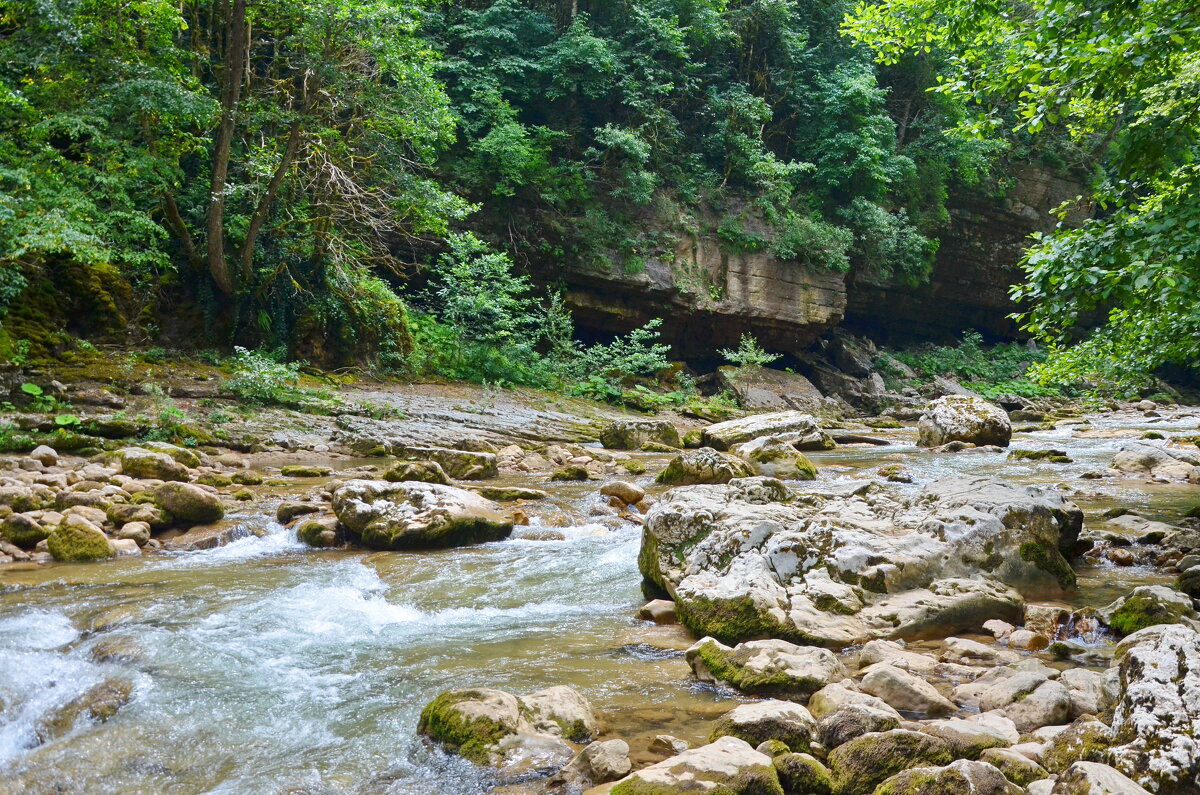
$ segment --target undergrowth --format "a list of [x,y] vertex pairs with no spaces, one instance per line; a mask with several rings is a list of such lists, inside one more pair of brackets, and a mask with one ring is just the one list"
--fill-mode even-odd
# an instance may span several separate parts
[[[889,387],[895,389],[923,382],[937,375],[952,378],[988,399],[1005,394],[1014,394],[1029,398],[1057,396],[1065,394],[1061,386],[1040,384],[1030,378],[1029,371],[1032,366],[1045,360],[1046,352],[1014,342],[985,346],[981,334],[975,331],[966,331],[957,345],[947,346],[926,345],[915,349],[890,351],[883,354],[878,364]],[[917,378],[907,377],[902,368],[890,363],[889,358],[906,366],[916,373]]]

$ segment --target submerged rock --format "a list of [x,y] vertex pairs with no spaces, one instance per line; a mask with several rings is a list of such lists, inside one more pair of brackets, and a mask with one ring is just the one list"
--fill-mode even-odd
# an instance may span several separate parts
[[822,431],[816,419],[809,414],[798,411],[783,411],[752,416],[713,424],[703,429],[701,438],[702,444],[720,451],[730,450],[733,446],[764,436],[781,436],[800,450],[832,449],[835,445],[831,438]]
[[992,445],[1007,446],[1011,438],[1012,430],[1008,415],[1004,410],[980,398],[961,395],[948,395],[932,401],[918,422],[918,445],[924,447],[937,447],[955,441],[981,445]]
[[133,683],[125,678],[112,678],[101,682],[67,703],[44,716],[37,724],[36,733],[40,742],[50,742],[68,733],[82,722],[103,723],[112,717],[131,700],[133,692]]
[[675,488],[656,504],[647,515],[638,564],[645,578],[674,597],[680,620],[692,630],[728,643],[764,636],[839,648],[877,638],[944,636],[960,630],[977,629],[988,619],[1020,620],[1022,595],[1060,594],[1074,585],[1074,574],[1062,553],[1072,551],[1082,523],[1082,511],[1053,491],[967,476],[954,476],[928,485],[921,494],[911,498],[878,483],[838,489],[792,492],[779,481],[760,477],[736,479],[727,484]]
[[333,492],[333,509],[342,525],[365,545],[383,549],[402,549],[456,546],[506,538],[512,533],[513,521],[501,512],[497,504],[467,490],[442,485],[409,481],[393,483],[376,481],[352,480],[338,485]]
[[637,771],[619,781],[610,791],[610,795],[683,795],[687,793],[710,792],[722,795],[783,795],[783,791],[770,757],[757,751],[742,739],[725,736],[708,745],[688,750],[668,759]]
[[1165,624],[1176,624],[1186,621],[1195,622],[1199,617],[1194,608],[1192,600],[1188,595],[1164,586],[1139,586],[1129,594],[1098,610],[1096,614],[1104,623],[1122,635],[1129,635],[1150,626]]

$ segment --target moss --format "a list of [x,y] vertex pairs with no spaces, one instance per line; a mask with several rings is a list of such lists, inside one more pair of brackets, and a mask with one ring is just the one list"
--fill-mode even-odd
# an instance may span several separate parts
[[47,545],[51,554],[56,560],[64,562],[83,562],[100,560],[113,557],[108,538],[99,530],[65,522],[53,530],[47,538]]
[[1063,590],[1075,589],[1076,584],[1076,574],[1059,551],[1037,542],[1027,542],[1019,548],[1020,557],[1051,576]]
[[618,463],[629,473],[635,475],[645,474],[647,467],[643,462],[632,458],[623,460]]
[[32,548],[41,541],[47,538],[49,532],[44,526],[35,520],[20,514],[13,514],[0,519],[0,536],[10,543],[23,548]]
[[233,481],[231,477],[217,473],[207,473],[196,478],[195,483],[217,487],[226,487],[232,485]]
[[288,465],[281,468],[281,474],[286,477],[321,477],[328,476],[332,470],[328,467],[309,465]]
[[1010,452],[1009,458],[1013,460],[1027,460],[1031,461],[1042,460],[1046,460],[1055,463],[1072,463],[1072,459],[1067,456],[1065,451],[1052,449],[1048,450],[1033,450],[1015,449]]
[[578,465],[570,465],[554,471],[550,477],[550,481],[586,481],[590,479],[590,475],[585,467]]
[[893,730],[888,732],[867,734],[846,742],[831,753],[828,761],[832,776],[833,790],[840,795],[867,795],[888,778],[909,768],[924,766],[944,766],[953,760],[946,741],[929,735],[905,730]]
[[247,502],[249,501],[253,501],[255,497],[254,493],[248,489],[243,488],[233,492],[232,496],[235,500]]
[[642,452],[663,453],[677,453],[680,448],[654,441],[647,441],[642,444],[640,448]]
[[1176,605],[1162,603],[1157,600],[1135,592],[1126,598],[1125,602],[1112,614],[1107,622],[1112,629],[1124,636],[1153,625],[1178,623],[1183,613]]
[[832,784],[829,771],[823,764],[808,754],[795,753],[774,756],[773,763],[785,792],[790,795],[802,793],[806,795],[829,795],[832,791]]
[[444,691],[421,711],[417,732],[441,744],[447,749],[477,764],[484,765],[489,763],[490,749],[509,733],[498,723],[482,716],[468,719],[453,707],[460,702],[472,699],[475,695],[474,690]]
[[513,522],[502,522],[479,518],[454,520],[443,517],[440,521],[434,521],[422,532],[406,532],[407,528],[384,519],[372,522],[363,529],[360,538],[365,545],[383,549],[430,549],[462,546],[504,539],[512,533]]
[[1060,774],[1076,761],[1095,762],[1106,762],[1109,749],[1113,742],[1111,732],[1108,727],[1096,720],[1078,720],[1046,744],[1041,759],[1042,766],[1051,773]]
[[791,750],[787,743],[781,740],[773,738],[765,741],[767,746],[763,752],[772,757],[776,757],[780,755],[790,753]]
[[1145,431],[1140,438],[1144,440],[1161,440],[1165,438],[1164,434],[1160,432],[1154,431]]
[[240,470],[233,473],[230,478],[233,483],[241,485],[261,485],[264,479],[262,474],[256,471],[255,470]]

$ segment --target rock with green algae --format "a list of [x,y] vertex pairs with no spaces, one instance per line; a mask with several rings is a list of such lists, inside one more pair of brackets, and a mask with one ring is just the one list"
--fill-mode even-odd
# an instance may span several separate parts
[[747,641],[730,648],[709,636],[698,641],[685,652],[685,658],[697,679],[703,682],[720,683],[748,694],[785,697],[804,697],[846,677],[846,669],[832,651],[823,648],[797,645],[778,639]]
[[648,443],[653,443],[673,449],[681,448],[682,444],[679,433],[675,426],[666,421],[643,419],[619,419],[611,422],[600,432],[599,439],[605,448],[621,450],[638,450]]
[[1048,778],[1049,774],[1043,767],[1021,753],[1005,748],[993,748],[983,751],[979,760],[997,767],[1009,781],[1021,787],[1026,787],[1032,782]]
[[966,793],[973,795],[1022,795],[1024,790],[1011,782],[994,766],[979,761],[959,760],[943,767],[923,767],[906,770],[887,779],[874,790],[874,795],[962,795]]
[[87,520],[77,515],[67,516],[63,522],[52,530],[47,538],[47,547],[52,556],[60,562],[86,562],[106,559],[114,555],[109,539],[101,529]]
[[786,480],[799,480],[806,481],[816,479],[817,469],[810,459],[783,438],[771,436],[759,438],[738,446],[735,450],[737,455],[747,461],[758,475]]
[[190,472],[186,466],[164,452],[157,452],[141,448],[124,448],[116,452],[123,474],[139,479],[151,479],[167,481],[188,481]]
[[817,730],[816,721],[804,707],[793,702],[772,699],[768,700],[741,704],[718,718],[710,734],[711,741],[723,736],[737,737],[756,747],[766,741],[777,741],[785,744],[787,750],[806,752]]
[[835,795],[871,795],[879,784],[896,774],[915,767],[948,765],[952,760],[948,744],[943,740],[924,733],[902,729],[897,729],[885,732],[865,734],[847,742],[830,752],[827,760]]
[[832,786],[830,772],[822,763],[810,754],[793,752],[774,756],[772,761],[784,791],[788,795],[832,795]]
[[165,454],[185,466],[191,468],[199,467],[202,463],[200,457],[195,451],[166,442],[150,441],[141,444],[140,446],[150,451]]
[[298,464],[283,466],[280,471],[281,475],[288,477],[296,477],[311,478],[324,477],[330,475],[332,471],[331,467],[315,465],[303,465]]
[[383,478],[390,482],[397,482],[412,481],[450,485],[450,478],[437,462],[428,460],[400,461],[384,472]]
[[459,480],[479,480],[498,477],[498,458],[493,452],[461,450],[437,446],[424,447],[406,446],[399,453],[408,460],[423,460],[436,462],[449,477]]
[[0,537],[12,544],[25,549],[31,549],[48,537],[50,531],[36,519],[21,513],[12,513],[0,519]]
[[702,448],[695,450],[688,450],[673,458],[657,477],[657,483],[667,485],[726,484],[733,479],[751,476],[755,473],[749,464],[736,456],[709,448]]
[[169,482],[160,485],[153,490],[155,503],[173,517],[176,522],[187,524],[207,524],[218,521],[224,516],[224,509],[219,495],[193,484],[176,482]]
[[332,547],[340,545],[342,539],[337,520],[335,516],[322,516],[306,518],[297,523],[295,530],[298,539],[310,546],[320,548]]
[[1115,631],[1123,635],[1129,635],[1153,625],[1194,622],[1200,619],[1195,610],[1191,599],[1188,595],[1164,586],[1138,586],[1127,596],[1118,599],[1097,611],[1098,617]]
[[770,757],[757,751],[746,742],[734,737],[722,737],[708,745],[688,750],[635,772],[617,782],[608,795],[688,795],[699,792],[705,792],[711,795],[785,795]]
[[1111,728],[1093,717],[1088,716],[1076,720],[1065,729],[1055,735],[1046,742],[1040,760],[1043,767],[1052,774],[1060,774],[1076,761],[1106,762],[1109,748],[1114,742]]
[[541,500],[549,498],[549,494],[545,490],[512,486],[479,486],[471,489],[485,498],[498,502],[512,502],[524,500]]
[[114,503],[108,506],[106,512],[108,521],[118,527],[130,522],[144,522],[154,529],[159,530],[169,527],[172,522],[172,516],[161,507],[152,503],[142,502],[135,503]]
[[253,486],[262,485],[264,478],[261,472],[249,469],[235,471],[230,477],[233,483],[241,485]]
[[589,480],[591,476],[586,468],[581,465],[568,465],[553,471],[550,477],[550,481],[584,481]]
[[447,547],[499,540],[509,536],[513,528],[512,518],[501,512],[499,505],[470,491],[449,486],[409,481],[393,483],[379,481],[351,480],[340,484],[333,490],[333,510],[346,531],[366,546],[384,549],[406,549]]

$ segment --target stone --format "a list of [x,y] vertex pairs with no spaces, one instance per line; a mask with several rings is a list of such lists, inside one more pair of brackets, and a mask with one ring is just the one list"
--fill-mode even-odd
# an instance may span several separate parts
[[141,549],[136,540],[132,539],[110,539],[109,544],[113,555],[117,557],[138,556],[142,554]]
[[194,526],[185,532],[164,542],[164,548],[170,551],[183,552],[192,552],[218,548],[240,539],[264,535],[266,532],[265,528],[238,522],[220,522],[212,524]]
[[883,732],[901,727],[901,716],[892,708],[887,705],[885,709],[861,703],[848,703],[834,711],[825,715],[819,720],[817,736],[821,744],[827,749],[831,750],[855,738],[871,732]]
[[264,477],[261,473],[254,470],[243,470],[235,471],[230,477],[231,481],[235,484],[251,486],[261,485],[264,481]]
[[1114,659],[1118,661],[1120,690],[1112,717],[1113,743],[1108,762],[1138,783],[1162,795],[1179,795],[1200,791],[1200,683],[1200,632],[1178,624],[1153,626],[1128,636],[1115,650]]
[[50,533],[49,529],[36,519],[23,513],[12,513],[0,519],[0,536],[13,545],[25,549],[32,549],[41,541],[46,539]]
[[1018,675],[984,692],[980,698],[980,708],[985,711],[997,709],[1014,722],[1019,731],[1026,733],[1043,726],[1062,724],[1069,720],[1072,710],[1070,692],[1063,684],[1052,680],[1039,680],[1037,675]]
[[390,482],[414,481],[449,485],[451,481],[439,463],[427,460],[419,461],[398,461],[384,473],[383,478]]
[[816,419],[809,414],[798,411],[784,411],[757,415],[714,424],[702,429],[702,445],[721,451],[727,451],[738,445],[759,437],[784,435],[798,450],[831,449],[835,444],[821,429]]
[[803,697],[846,677],[846,671],[835,655],[827,649],[798,646],[779,639],[747,641],[731,648],[709,636],[698,641],[685,652],[685,657],[698,681],[724,684],[746,693],[768,696],[789,697]]
[[790,751],[806,751],[817,730],[816,721],[804,706],[787,701],[767,700],[739,705],[716,720],[709,739],[715,740],[723,736],[737,737],[754,746],[769,740],[776,740],[784,743]]
[[832,790],[839,795],[871,795],[879,784],[896,774],[913,767],[948,765],[952,760],[948,744],[943,740],[924,733],[900,729],[885,732],[865,734],[842,745],[830,752],[827,763],[831,773]]
[[1012,429],[1007,413],[1002,409],[980,398],[957,395],[948,395],[932,401],[918,423],[918,445],[924,447],[935,447],[958,441],[980,445],[997,445],[1005,448],[1011,439]]
[[950,793],[970,793],[974,795],[1022,795],[1022,790],[1007,780],[1000,770],[987,763],[962,759],[943,767],[923,767],[910,769],[899,773],[886,780],[874,791],[874,795],[946,795]]
[[619,419],[611,421],[600,433],[599,438],[602,445],[607,449],[626,450],[639,450],[646,442],[654,442],[674,448],[683,447],[677,428],[669,422],[657,420],[639,419]]
[[333,491],[333,511],[347,531],[367,546],[384,549],[405,549],[456,546],[506,538],[512,533],[513,521],[501,512],[497,504],[469,491],[449,486],[408,481],[395,483],[359,480],[342,482]]
[[1099,672],[1081,668],[1069,668],[1060,674],[1059,681],[1068,688],[1072,702],[1072,719],[1077,718],[1083,715],[1098,715],[1102,710],[1104,675]]
[[526,500],[541,500],[549,498],[549,494],[544,490],[511,486],[488,486],[471,486],[470,489],[486,499],[498,502],[514,502]]
[[316,516],[307,515],[296,524],[295,531],[297,538],[308,545],[317,548],[326,548],[338,546],[342,543],[342,535],[338,526],[337,518],[333,516]]
[[37,461],[47,468],[56,465],[59,459],[59,453],[53,448],[46,445],[37,445],[29,454],[30,458]]
[[1030,603],[1025,606],[1024,629],[1044,635],[1051,639],[1057,637],[1060,629],[1064,629],[1071,619],[1071,610],[1060,605],[1034,604]]
[[1128,635],[1150,626],[1161,624],[1172,624],[1200,619],[1195,610],[1191,598],[1185,594],[1164,586],[1138,586],[1127,596],[1118,599],[1096,612],[1097,617],[1119,634]]
[[160,530],[165,529],[171,525],[173,518],[169,513],[161,507],[152,503],[113,503],[106,509],[106,519],[113,525],[122,526],[129,523],[143,523],[148,525],[154,530]]
[[553,686],[521,697],[522,719],[532,725],[534,732],[558,736],[574,742],[586,742],[594,738],[598,731],[598,726],[591,704],[574,689],[564,686]]
[[1029,651],[1037,651],[1048,648],[1051,643],[1050,638],[1042,634],[1025,629],[1018,629],[1009,634],[1007,642],[1011,648]]
[[777,773],[784,792],[789,794],[800,793],[807,795],[831,795],[832,791],[830,772],[819,760],[807,753],[786,753],[775,756],[772,761]]
[[1076,761],[1107,762],[1108,750],[1113,741],[1112,729],[1092,716],[1078,720],[1057,733],[1046,741],[1041,757],[1041,765],[1051,773],[1059,774],[1063,772]]
[[859,653],[859,665],[863,667],[873,666],[877,663],[885,663],[903,670],[923,675],[933,674],[938,667],[937,662],[933,657],[923,654],[909,651],[900,643],[888,640],[873,640],[863,645]]
[[122,678],[110,678],[101,682],[74,699],[48,713],[39,720],[35,728],[35,732],[40,742],[47,743],[65,735],[84,722],[103,723],[110,719],[133,698],[134,685],[130,680]]
[[737,367],[723,366],[717,369],[716,375],[719,386],[731,392],[736,398],[739,406],[746,410],[776,412],[790,409],[805,410],[815,410],[822,406],[823,395],[809,380],[800,374],[758,366]]
[[1021,787],[1027,787],[1030,783],[1048,778],[1049,774],[1042,766],[1027,757],[1008,748],[990,748],[983,751],[980,757],[980,761],[986,762],[998,768],[1009,781]]
[[124,448],[117,453],[121,466],[121,470],[124,474],[137,479],[151,479],[167,481],[187,481],[189,477],[188,468],[164,452],[155,452],[141,448]]
[[643,500],[646,495],[645,490],[635,484],[619,480],[606,483],[600,489],[601,495],[616,497],[627,505],[635,505]]
[[656,599],[649,602],[639,609],[636,618],[651,621],[659,625],[672,625],[678,623],[674,602],[669,600]]
[[942,650],[939,655],[939,659],[943,661],[966,665],[1003,665],[1015,663],[1021,660],[1020,655],[994,646],[963,638],[951,637],[944,641]]
[[695,792],[713,792],[722,795],[784,795],[771,758],[757,751],[746,742],[726,735],[707,745],[685,751],[671,758],[639,770],[620,780],[610,791],[611,795],[682,795]]
[[673,458],[656,478],[657,483],[669,485],[724,484],[733,479],[750,476],[755,474],[749,464],[736,456],[707,447],[694,450],[687,450]]
[[142,447],[153,452],[167,455],[186,467],[193,468],[201,466],[201,459],[195,451],[166,442],[156,441],[142,443]]
[[700,485],[670,490],[646,515],[638,566],[646,579],[675,599],[679,620],[697,635],[710,635],[725,643],[764,636],[838,648],[882,638],[944,637],[962,630],[977,631],[985,620],[1020,618],[1023,594],[1061,593],[1074,586],[1075,576],[1063,553],[1072,553],[1082,524],[1082,511],[1053,490],[1007,484],[993,479],[957,475],[929,484],[916,496],[876,483],[856,483],[793,491],[778,480],[760,477],[736,478],[724,485]]
[[551,784],[560,782],[577,789],[583,789],[604,783],[617,780],[629,774],[632,769],[628,743],[620,738],[588,744],[582,751],[551,780]]
[[947,741],[953,758],[979,760],[983,752],[989,749],[1007,747],[1014,743],[1003,733],[984,723],[960,718],[952,718],[922,722],[919,730]]
[[899,721],[900,715],[896,710],[878,697],[849,688],[849,680],[842,681],[829,684],[812,694],[808,703],[809,712],[818,720],[851,706],[861,706],[892,715]]
[[497,454],[486,452],[477,452],[440,447],[422,447],[406,446],[399,452],[403,457],[412,460],[432,461],[438,464],[449,477],[459,480],[478,480],[494,478],[498,476]]
[[886,663],[876,663],[868,668],[860,683],[861,687],[864,691],[881,699],[897,710],[936,716],[948,714],[957,711],[957,706],[923,679]]
[[81,562],[101,560],[114,556],[109,539],[101,529],[82,517],[73,516],[66,519],[51,531],[46,540],[48,550],[55,560],[62,562]]
[[218,495],[193,484],[174,482],[169,482],[156,487],[153,492],[155,503],[170,514],[177,522],[189,524],[206,524],[215,522],[224,517],[224,509]]
[[1104,764],[1083,761],[1074,763],[1061,774],[1051,791],[1052,795],[1151,795],[1146,789],[1117,770]]
[[585,481],[591,479],[591,474],[585,466],[579,465],[571,465],[557,469],[551,473],[550,481]]
[[748,462],[755,474],[785,480],[815,480],[818,470],[808,457],[794,447],[792,443],[779,436],[763,436],[740,445],[735,448],[736,455]]
[[315,503],[295,501],[284,501],[276,508],[276,520],[281,524],[288,524],[298,517],[305,515],[320,512],[323,506]]
[[286,465],[281,468],[280,473],[283,477],[302,478],[313,478],[328,477],[332,472],[332,468],[325,466],[301,464],[295,464],[291,465]]
[[673,756],[687,750],[690,746],[687,742],[671,735],[663,734],[659,734],[651,741],[648,748],[651,752]]
[[494,761],[497,753],[496,746],[505,736],[517,733],[520,722],[520,703],[516,697],[503,691],[485,688],[445,691],[427,705],[421,712],[417,731],[447,749],[479,765],[488,765]]
[[1187,480],[1197,465],[1200,465],[1200,456],[1179,449],[1169,448],[1143,442],[1130,442],[1123,445],[1112,461],[1112,468],[1122,473],[1171,480]]
[[116,534],[116,539],[127,539],[132,540],[140,546],[144,546],[151,539],[151,527],[148,523],[139,521],[125,523]]

